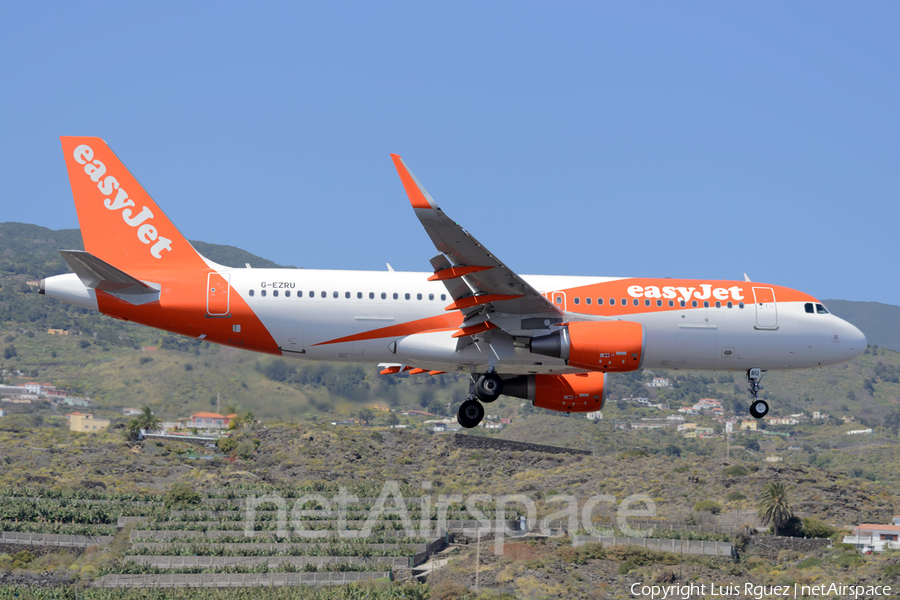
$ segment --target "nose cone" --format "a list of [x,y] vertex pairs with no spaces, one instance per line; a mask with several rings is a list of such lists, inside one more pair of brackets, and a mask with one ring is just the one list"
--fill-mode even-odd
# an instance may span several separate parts
[[867,349],[867,338],[857,327],[845,321],[842,321],[842,327],[840,343],[844,347],[847,354],[847,361],[855,358],[862,354]]

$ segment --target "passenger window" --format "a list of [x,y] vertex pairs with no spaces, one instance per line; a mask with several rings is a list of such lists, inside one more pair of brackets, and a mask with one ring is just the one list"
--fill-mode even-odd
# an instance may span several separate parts
[[303,292],[298,290],[296,295],[297,295],[298,299],[299,298],[303,296]]
[[804,305],[805,311],[805,312],[810,314],[814,314],[814,310],[813,303],[807,303]]
[[589,296],[587,299],[586,297],[586,303],[587,305],[591,305],[592,304],[592,300]]
[[579,297],[575,297],[574,299],[574,303],[575,305],[579,305],[580,303],[580,299]]
[[253,297],[255,294],[255,290],[251,289],[249,291],[249,296]]
[[621,302],[621,303],[623,306],[627,306],[627,299],[623,298]]
[[555,299],[555,303],[558,305],[560,305],[562,301],[562,300],[561,296],[557,296]]
[[266,296],[266,290],[262,290],[261,292],[261,296],[264,297]]
[[695,300],[693,301],[692,302],[692,307],[696,308],[698,306],[698,302]]
[[679,302],[681,308],[685,308],[686,306],[686,301],[682,299]]
[[717,308],[721,308],[721,303],[720,301],[716,301],[715,306]]
[[434,294],[429,294],[428,299],[431,301],[435,300],[434,299]]
[[648,299],[646,299],[645,302],[645,306],[649,307],[651,305],[651,301]]
[[384,292],[382,292],[381,295],[381,299],[384,300],[387,298],[387,294]]
[[668,306],[670,307],[674,307],[674,300],[671,300],[671,298],[668,302]]
[[375,298],[375,294],[371,292],[369,294],[369,299],[373,299]]
[[602,298],[598,298],[597,300],[597,304],[599,305],[603,305],[604,301],[604,299]]
[[729,301],[726,306],[727,306],[728,309],[733,308],[733,302]]
[[363,297],[363,293],[361,292],[357,292],[357,297],[358,299],[362,299]]
[[818,314],[830,314],[828,310],[821,304],[816,304],[817,315]]
[[423,295],[420,293],[418,293],[417,296],[417,300],[421,300],[420,301],[423,299]]
[[334,291],[333,294],[333,298],[337,299],[338,297],[339,299],[339,293],[336,291]]
[[405,295],[405,299],[408,300],[410,300],[411,296],[409,293],[406,293]]
[[325,298],[327,297],[327,293],[325,291],[321,291],[320,294],[321,298]]
[[446,299],[446,294],[441,294],[440,299],[441,297],[441,301],[445,301]]
[[616,304],[615,298],[610,298],[609,303],[612,306]]
[[738,305],[740,309],[743,309],[744,307],[744,302],[739,302],[739,305]]
[[311,298],[315,298],[315,293],[314,291],[310,291],[309,293],[309,297]]
[[291,295],[291,291],[290,290],[286,290],[285,292],[285,296],[288,297],[292,296]]
[[399,294],[394,292],[392,296],[394,300],[398,300],[399,298]]
[[278,297],[279,293],[278,290],[274,290],[273,293],[273,297]]
[[345,292],[345,299],[349,299],[351,297],[351,293],[348,291],[349,292]]
[[658,299],[656,302],[657,307],[662,307],[663,305],[663,301]]
[[709,308],[709,301],[704,301],[704,308]]

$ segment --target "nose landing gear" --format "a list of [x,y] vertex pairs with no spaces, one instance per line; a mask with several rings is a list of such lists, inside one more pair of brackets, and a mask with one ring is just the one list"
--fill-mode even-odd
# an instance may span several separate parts
[[754,418],[759,419],[763,417],[768,413],[769,407],[765,401],[759,399],[759,391],[764,388],[759,383],[766,372],[759,368],[752,368],[748,370],[747,375],[750,386],[748,390],[751,396],[751,405],[749,411]]

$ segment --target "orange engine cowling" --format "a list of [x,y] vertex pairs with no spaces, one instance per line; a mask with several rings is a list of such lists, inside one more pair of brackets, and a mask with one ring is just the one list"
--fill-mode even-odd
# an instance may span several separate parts
[[644,343],[644,328],[640,323],[627,321],[583,321],[567,323],[563,329],[547,336],[532,338],[530,348],[531,352],[564,359],[569,366],[595,371],[612,372],[625,372],[638,370],[642,363]]
[[503,394],[531,400],[536,407],[563,412],[592,412],[602,409],[606,399],[606,373],[589,372],[591,373],[566,374],[562,375],[543,374],[520,376],[504,380]]

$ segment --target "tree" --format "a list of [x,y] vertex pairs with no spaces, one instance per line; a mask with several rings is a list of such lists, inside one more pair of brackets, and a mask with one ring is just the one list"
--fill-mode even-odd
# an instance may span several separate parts
[[681,449],[678,445],[670,444],[665,447],[665,455],[672,457],[680,457],[682,453]]
[[153,414],[151,408],[148,406],[144,406],[141,413],[136,420],[140,428],[147,432],[157,431],[161,429],[161,420]]
[[140,431],[142,428],[138,419],[136,418],[130,420],[125,429],[124,434],[127,441],[137,441],[140,436]]
[[392,412],[389,416],[388,419],[388,424],[392,427],[399,425],[400,421],[398,417],[395,413]]
[[366,425],[370,424],[374,417],[373,412],[369,409],[365,408],[359,411],[358,416],[359,420],[363,421]]
[[763,525],[767,525],[772,524],[776,537],[780,527],[785,526],[793,516],[793,509],[789,503],[789,496],[785,484],[780,482],[766,484],[760,496],[757,504],[758,512],[758,516]]

